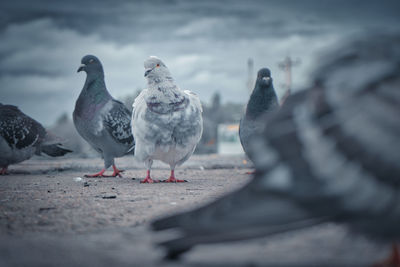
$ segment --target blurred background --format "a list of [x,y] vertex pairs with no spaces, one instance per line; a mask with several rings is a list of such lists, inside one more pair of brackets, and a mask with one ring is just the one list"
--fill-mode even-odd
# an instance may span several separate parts
[[76,73],[81,57],[87,54],[93,54],[99,57],[104,66],[106,83],[111,94],[131,108],[133,100],[146,85],[144,77],[143,61],[150,55],[156,55],[166,63],[177,83],[183,89],[188,89],[199,95],[203,103],[204,113],[204,134],[195,153],[210,153],[233,154],[242,153],[237,134],[238,123],[253,87],[257,70],[263,66],[271,69],[276,92],[280,98],[290,89],[296,91],[307,86],[309,76],[320,51],[352,35],[367,31],[395,30],[400,28],[400,0],[377,1],[345,0],[330,1],[326,0],[220,1],[207,0],[203,1],[141,1],[119,0],[106,1],[84,0],[60,1],[2,0],[0,4],[0,102],[19,106],[21,110],[37,120],[66,140],[66,145],[82,157],[90,157],[96,155],[76,132],[72,122],[72,111],[86,77],[84,73]]

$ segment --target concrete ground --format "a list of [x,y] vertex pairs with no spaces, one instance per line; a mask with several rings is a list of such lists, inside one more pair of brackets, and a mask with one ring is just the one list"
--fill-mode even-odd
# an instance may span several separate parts
[[[342,226],[327,224],[287,233],[252,240],[226,244],[199,246],[190,251],[178,262],[163,261],[163,251],[155,246],[156,242],[167,238],[166,234],[153,233],[148,227],[148,223],[158,217],[197,207],[212,200],[245,184],[251,178],[245,172],[251,170],[251,166],[243,156],[226,156],[209,155],[205,156],[194,156],[176,171],[177,178],[187,179],[189,183],[175,184],[139,184],[146,174],[142,164],[135,162],[129,157],[118,159],[117,166],[126,170],[122,178],[84,178],[83,174],[97,172],[102,166],[102,159],[74,159],[70,158],[58,159],[35,158],[17,165],[11,166],[9,175],[0,177],[0,266],[194,266],[369,266],[374,262],[386,256],[389,250],[387,245],[378,244],[364,238],[350,233]],[[158,163],[154,165],[153,178],[160,179],[168,179],[169,171],[168,166]]]

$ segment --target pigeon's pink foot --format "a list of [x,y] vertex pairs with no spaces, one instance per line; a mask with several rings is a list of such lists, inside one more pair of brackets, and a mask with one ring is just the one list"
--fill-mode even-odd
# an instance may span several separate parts
[[117,177],[122,177],[121,173],[125,171],[123,170],[116,169],[118,168],[114,165],[112,165],[114,171],[112,175],[109,177],[114,177],[119,176]]
[[94,174],[85,175],[83,176],[89,178],[98,177],[108,177],[104,175],[104,172],[107,170],[103,169],[99,172]]
[[176,179],[174,174],[174,170],[171,170],[171,174],[169,178],[166,180],[165,180],[161,182],[170,183],[176,183],[187,182],[187,180],[182,180]]
[[253,171],[248,171],[244,173],[250,175],[256,174],[254,173],[256,172],[254,169]]
[[0,175],[7,175],[8,174],[7,171],[7,167],[3,167],[0,171]]
[[153,180],[150,176],[150,172],[148,169],[147,174],[147,175],[145,179],[139,182],[142,183],[157,183],[160,181],[158,180]]
[[400,267],[400,252],[399,248],[397,244],[393,244],[392,249],[391,256],[390,254],[389,258],[379,263],[374,264],[373,266],[376,267]]

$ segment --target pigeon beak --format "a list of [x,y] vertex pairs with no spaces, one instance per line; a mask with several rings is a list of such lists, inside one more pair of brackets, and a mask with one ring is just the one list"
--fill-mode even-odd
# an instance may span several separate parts
[[153,70],[151,69],[146,69],[144,75],[144,77],[148,77],[146,76]]
[[77,72],[83,71],[86,66],[85,64],[81,64],[78,69]]
[[266,83],[264,84],[269,85],[271,81],[271,78],[269,77],[263,77],[262,80]]

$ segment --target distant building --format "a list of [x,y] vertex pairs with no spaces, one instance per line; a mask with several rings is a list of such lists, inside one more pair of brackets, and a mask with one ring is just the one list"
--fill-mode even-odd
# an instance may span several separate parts
[[203,154],[218,153],[219,141],[218,128],[220,124],[233,125],[238,124],[238,123],[243,112],[243,104],[229,103],[221,104],[221,96],[217,91],[212,97],[209,105],[203,103],[203,134],[201,139],[195,150],[195,154]]
[[232,155],[236,154],[243,154],[244,152],[240,142],[239,135],[239,124],[219,124],[218,127],[218,154],[228,154]]

